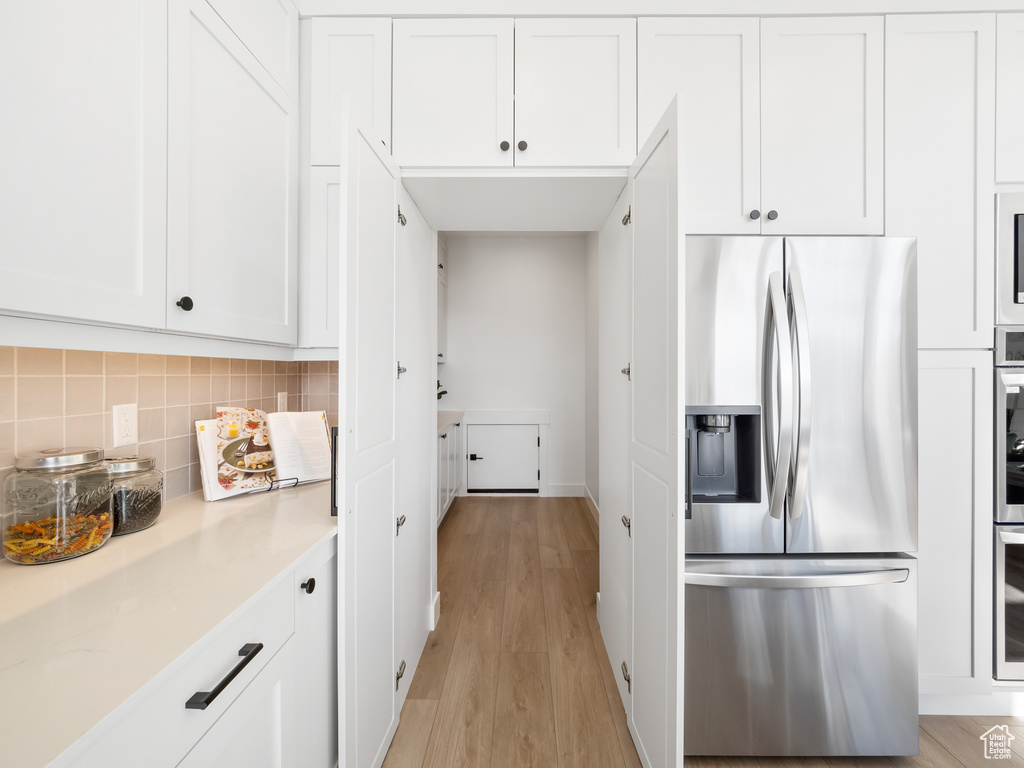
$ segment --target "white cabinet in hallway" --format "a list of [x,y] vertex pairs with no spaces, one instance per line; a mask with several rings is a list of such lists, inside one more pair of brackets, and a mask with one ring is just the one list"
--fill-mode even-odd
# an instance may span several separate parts
[[993,341],[994,299],[994,221],[993,180],[994,166],[995,14],[897,15],[886,19],[886,236],[915,236],[918,241],[919,307],[919,347],[924,348],[991,348]]
[[463,455],[463,429],[461,420],[450,422],[438,431],[438,481],[437,524],[441,522],[458,494],[461,482]]
[[467,470],[467,490],[483,492],[537,492],[540,488],[540,427],[535,424],[474,424],[467,425],[466,436]]

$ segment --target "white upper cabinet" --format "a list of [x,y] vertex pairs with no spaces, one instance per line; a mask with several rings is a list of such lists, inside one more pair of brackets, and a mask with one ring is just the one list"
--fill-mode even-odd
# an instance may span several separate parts
[[636,80],[635,19],[409,19],[394,21],[393,136],[394,156],[401,165],[416,167],[627,166],[636,152],[635,108]]
[[391,20],[387,18],[316,18],[311,20],[309,61],[310,83],[310,165],[338,165],[341,136],[340,116],[342,100],[347,94],[353,115],[360,124],[369,125],[387,145],[391,138],[391,92],[392,70]]
[[[296,344],[297,212],[297,104],[205,0],[172,0],[169,24],[170,91],[168,161],[168,267],[167,328],[186,332],[285,344]],[[286,21],[294,66],[297,72],[297,13],[293,7]]]
[[404,166],[511,166],[513,162],[513,83],[514,27],[512,19],[411,19],[394,21],[393,132],[393,153],[397,162]]
[[654,127],[672,98],[678,94],[683,107],[683,189],[687,228],[689,233],[758,234],[762,223],[749,215],[760,207],[759,24],[758,18],[643,18],[638,21],[638,134],[645,137]]
[[627,166],[636,155],[636,21],[632,19],[517,19],[515,23],[515,165],[520,166]]
[[7,3],[0,31],[0,138],[0,309],[117,324],[157,327],[164,326],[166,231],[167,3],[163,1],[117,0],[96,4],[59,0],[55,3]]
[[884,20],[880,17],[838,17],[830,18],[767,18],[761,20],[761,197],[763,234],[881,234],[883,230],[883,92]]
[[339,167],[334,166],[309,168],[308,193],[302,200],[302,220],[307,228],[304,233],[301,256],[301,274],[299,312],[299,347],[337,348],[339,336],[339,303],[337,297],[341,247],[339,226],[341,183]]
[[996,182],[1024,182],[1024,80],[1024,13],[1004,13],[997,16],[996,145]]
[[994,296],[992,180],[994,167],[995,19],[994,14],[898,15],[886,18],[886,235],[918,238],[919,347],[925,348],[990,348],[993,342]]

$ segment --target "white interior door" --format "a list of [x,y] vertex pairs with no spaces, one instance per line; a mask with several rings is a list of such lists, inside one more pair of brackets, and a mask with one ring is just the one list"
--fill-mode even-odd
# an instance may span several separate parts
[[628,433],[629,379],[621,371],[628,364],[631,354],[630,270],[632,242],[630,228],[623,221],[632,202],[631,188],[626,187],[599,235],[598,359],[599,429],[600,568],[600,622],[602,635],[627,717],[631,710],[631,695],[621,667],[632,668],[632,594],[633,542],[625,523],[631,514],[628,495]]
[[339,617],[340,690],[345,692],[341,702],[339,742],[348,766],[380,767],[397,726],[395,687],[395,615],[396,469],[398,454],[396,407],[396,237],[398,170],[380,140],[349,122],[347,111],[342,121],[342,157],[341,242],[346,250],[339,295],[346,305],[340,316],[339,376],[343,384],[339,429],[339,487],[345,496],[338,500],[340,534]]
[[685,469],[679,458],[680,408],[685,360],[678,350],[684,335],[683,289],[684,271],[679,269],[684,249],[680,188],[680,116],[677,101],[673,100],[629,170],[632,193],[632,349],[628,455],[633,547],[633,628],[632,707],[628,725],[642,762],[648,768],[682,765],[682,688],[683,590],[678,586],[683,576],[684,528],[678,519]]

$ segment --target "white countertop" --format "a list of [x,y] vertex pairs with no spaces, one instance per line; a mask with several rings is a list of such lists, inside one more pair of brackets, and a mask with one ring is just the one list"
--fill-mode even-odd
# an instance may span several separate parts
[[64,562],[27,566],[0,560],[0,764],[25,768],[45,766],[229,616],[253,598],[318,543],[337,535],[336,518],[330,517],[330,483],[321,483],[207,503],[198,492],[165,504],[160,518],[149,530],[111,539],[96,552]]
[[437,411],[437,430],[440,431],[453,423],[462,419],[464,411]]

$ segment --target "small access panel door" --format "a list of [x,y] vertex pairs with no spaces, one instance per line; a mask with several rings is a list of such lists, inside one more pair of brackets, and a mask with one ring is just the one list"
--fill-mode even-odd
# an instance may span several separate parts
[[467,443],[468,463],[467,492],[472,493],[538,493],[540,486],[539,452],[540,450],[539,425],[474,425],[467,425]]

